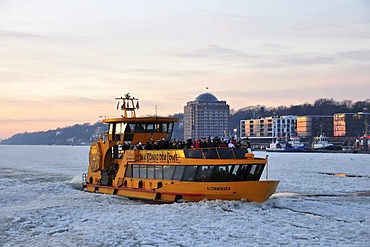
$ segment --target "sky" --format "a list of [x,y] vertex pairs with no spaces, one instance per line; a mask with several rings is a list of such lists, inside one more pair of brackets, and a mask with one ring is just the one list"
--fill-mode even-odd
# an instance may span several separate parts
[[158,115],[181,113],[187,102],[193,100],[201,93],[210,92],[220,100],[225,100],[234,110],[253,105],[277,106],[312,103],[319,98],[333,98],[338,101],[347,100],[356,101],[370,99],[370,0],[312,0],[208,1],[143,1],[67,0],[63,1],[43,0],[36,1],[0,0],[0,139],[7,138],[17,133],[41,131],[83,123],[96,123],[101,117],[118,115],[115,98],[128,93],[140,99],[141,107],[137,115],[154,114],[156,107]]

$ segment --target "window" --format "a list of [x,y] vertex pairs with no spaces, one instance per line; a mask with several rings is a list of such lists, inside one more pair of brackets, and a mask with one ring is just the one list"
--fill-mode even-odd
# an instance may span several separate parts
[[258,181],[260,178],[264,169],[264,165],[253,165],[222,165],[218,166],[208,165],[199,166],[195,165],[187,166],[158,166],[150,165],[128,165],[125,176],[128,177],[139,178],[175,180],[193,181],[202,182],[208,182],[210,181],[215,182],[238,181]]
[[168,133],[172,133],[174,123],[169,123],[168,126]]
[[196,181],[200,181],[205,182],[210,181],[214,168],[214,166],[198,166],[196,176],[194,180]]
[[235,165],[234,169],[232,171],[230,179],[232,181],[243,181],[244,179],[247,168],[247,165]]
[[229,175],[229,173],[231,166],[215,166],[215,167],[211,181],[219,182],[228,181]]
[[134,178],[139,178],[139,165],[132,165],[132,173],[133,171],[132,176]]
[[175,166],[163,166],[163,179],[167,179],[168,180],[172,179],[173,174],[175,169]]
[[153,179],[155,178],[154,173],[155,167],[151,165],[147,166],[147,178]]
[[145,129],[144,124],[139,123],[135,125],[137,126],[136,127],[135,132],[140,133],[146,132],[145,131]]
[[163,167],[161,166],[155,166],[155,171],[154,175],[155,179],[163,179]]
[[186,165],[185,170],[182,180],[189,181],[193,181],[194,179],[197,168],[197,166],[187,166]]
[[153,132],[155,128],[154,124],[147,124],[146,129],[147,132]]
[[159,127],[159,132],[166,133],[167,133],[168,127],[167,123],[161,123]]
[[132,165],[128,165],[126,169],[125,176],[126,177],[132,177]]
[[139,172],[139,177],[142,178],[146,178],[147,177],[146,170],[146,165],[140,165]]
[[184,166],[177,166],[176,165],[175,170],[173,177],[174,180],[181,180],[182,175],[184,170]]
[[116,123],[116,134],[118,134],[122,133],[122,123]]
[[133,133],[135,129],[135,124],[129,123],[131,124],[127,124],[126,127],[125,133]]

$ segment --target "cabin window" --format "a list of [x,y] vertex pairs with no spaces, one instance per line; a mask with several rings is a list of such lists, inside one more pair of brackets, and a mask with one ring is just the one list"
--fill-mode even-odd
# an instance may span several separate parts
[[163,179],[163,167],[161,166],[155,166],[155,173],[154,177],[157,179]]
[[230,180],[233,181],[243,181],[247,170],[247,165],[235,165],[233,169],[232,170]]
[[170,180],[171,180],[175,169],[175,166],[163,166],[163,175],[164,175],[163,179]]
[[154,171],[155,167],[150,165],[147,167],[147,178],[153,179],[155,178],[154,173]]
[[132,165],[127,165],[127,167],[125,173],[125,177],[132,177]]
[[171,133],[172,133],[173,129],[173,127],[174,123],[168,123],[168,131],[166,132]]
[[129,123],[131,124],[126,124],[125,134],[126,133],[134,133],[136,126],[134,123]]
[[206,182],[212,181],[213,182],[240,181],[258,181],[260,178],[264,169],[264,165],[233,165],[211,166],[204,165],[202,166],[158,166],[148,165],[150,166],[142,165],[128,165],[125,174],[126,177],[141,178],[175,180]]
[[139,165],[132,165],[132,177],[135,178],[139,178]]
[[154,124],[147,124],[146,127],[146,131],[149,132],[154,132],[155,128]]
[[159,132],[163,133],[167,133],[168,128],[168,124],[166,123],[161,123],[159,126]]
[[116,123],[116,134],[121,134],[123,131],[122,127],[123,127],[122,123]]
[[198,166],[198,169],[194,180],[196,181],[200,181],[205,182],[210,181],[214,168],[214,166]]
[[228,181],[229,179],[229,171],[231,170],[231,166],[216,166],[213,173],[211,181],[219,182]]
[[197,166],[187,166],[186,165],[185,170],[182,180],[187,181],[193,181],[195,176],[196,170],[197,172]]
[[147,168],[146,170],[146,165],[140,165],[140,170],[139,177],[142,178],[146,178],[147,176],[146,172]]
[[255,181],[259,180],[264,168],[264,165],[249,165],[248,168],[249,169],[246,174],[246,176],[244,180],[250,180]]
[[137,126],[136,127],[135,132],[138,133],[144,133],[145,131],[145,125],[140,123],[139,123],[135,125]]
[[251,174],[253,176],[256,170],[257,166],[258,165],[252,165],[250,172],[250,176]]
[[109,135],[112,135],[114,130],[114,126],[111,122],[109,125]]
[[264,169],[264,166],[266,165],[257,165],[257,169],[256,167],[254,174],[252,176],[251,180],[258,181],[260,178]]
[[173,176],[173,180],[181,180],[182,175],[184,170],[184,166],[177,166],[176,165],[174,174]]

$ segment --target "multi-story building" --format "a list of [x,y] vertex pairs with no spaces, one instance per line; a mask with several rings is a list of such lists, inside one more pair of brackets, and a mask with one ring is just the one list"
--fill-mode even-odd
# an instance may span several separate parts
[[189,101],[184,108],[184,139],[196,139],[207,138],[210,136],[224,137],[229,135],[228,131],[229,129],[229,105],[224,101],[219,101],[213,94],[209,93],[204,93],[196,97],[195,101]]
[[370,113],[360,112],[356,113],[340,113],[334,114],[334,136],[336,137],[340,137],[357,138],[366,134],[369,135],[370,129],[369,130],[370,118]]
[[334,136],[333,131],[333,116],[331,115],[309,115],[305,116],[298,116],[297,121],[297,133],[299,137],[301,137],[305,138],[309,140],[322,134],[324,134],[329,137],[333,137]]
[[248,137],[251,139],[256,139],[270,141],[275,138],[284,136],[288,137],[297,135],[296,129],[297,116],[289,115],[288,116],[272,117],[266,117],[258,119],[240,120],[240,138]]

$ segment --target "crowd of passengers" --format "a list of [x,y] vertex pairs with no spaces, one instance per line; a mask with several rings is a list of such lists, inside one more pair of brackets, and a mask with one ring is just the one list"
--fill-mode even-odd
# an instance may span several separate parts
[[163,138],[159,140],[155,141],[148,141],[144,143],[139,142],[135,144],[129,144],[125,143],[123,146],[124,150],[150,150],[173,149],[186,149],[203,148],[218,147],[241,148],[246,148],[250,153],[251,145],[248,139],[245,139],[238,141],[234,138],[229,139],[231,140],[226,140],[223,138],[214,137],[216,138],[204,138],[197,140],[188,139],[187,141],[181,141],[174,139],[170,141]]

